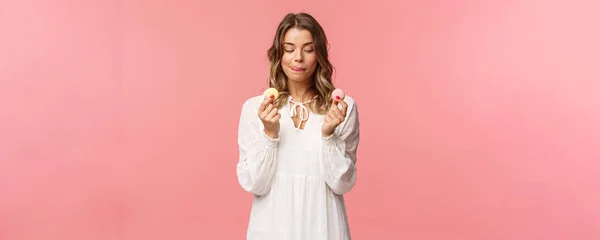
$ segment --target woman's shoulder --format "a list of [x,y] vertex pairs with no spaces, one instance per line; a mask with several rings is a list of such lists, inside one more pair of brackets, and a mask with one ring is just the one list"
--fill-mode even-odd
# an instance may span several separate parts
[[349,106],[349,107],[357,104],[356,103],[356,102],[354,98],[348,95],[347,94],[344,98],[344,100]]
[[258,109],[260,105],[264,99],[263,95],[256,95],[250,97],[245,100],[244,101],[242,105],[243,108],[254,108]]
[[352,111],[356,106],[357,105],[356,100],[352,97],[348,95],[347,94],[344,98],[344,103],[345,101],[348,106],[347,111],[348,113]]

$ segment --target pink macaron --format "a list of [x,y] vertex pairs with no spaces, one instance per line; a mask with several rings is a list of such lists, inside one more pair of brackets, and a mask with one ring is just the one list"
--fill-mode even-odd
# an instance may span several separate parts
[[342,90],[338,88],[339,89],[336,89],[332,92],[331,99],[336,100],[343,100],[345,98],[345,94]]

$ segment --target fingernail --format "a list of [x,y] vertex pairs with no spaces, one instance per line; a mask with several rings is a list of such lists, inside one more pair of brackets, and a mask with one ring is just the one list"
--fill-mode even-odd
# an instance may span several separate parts
[[336,96],[336,99],[340,99],[340,97],[338,96]]
[[274,98],[274,95],[271,95],[270,98]]

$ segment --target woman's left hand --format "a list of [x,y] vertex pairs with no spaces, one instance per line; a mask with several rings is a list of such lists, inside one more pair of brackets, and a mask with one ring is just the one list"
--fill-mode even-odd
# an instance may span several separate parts
[[[348,107],[347,103],[342,100],[333,100],[333,103],[328,113],[322,126],[322,137],[327,137],[334,133],[335,128],[339,126],[345,119],[347,108]],[[339,104],[343,107],[340,111],[338,104]]]

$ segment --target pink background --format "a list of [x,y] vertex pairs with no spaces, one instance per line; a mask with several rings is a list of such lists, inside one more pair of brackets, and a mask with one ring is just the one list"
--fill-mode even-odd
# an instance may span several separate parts
[[334,82],[355,98],[360,106],[362,139],[359,151],[359,179],[356,188],[346,196],[354,239],[472,240],[521,239],[600,239],[600,32],[597,1],[430,1],[417,0],[360,2],[338,1],[212,1],[156,0],[152,1],[5,0],[0,3],[0,240],[212,239],[244,239],[251,197],[238,186],[235,174],[237,121],[244,99],[262,92],[268,70],[265,54],[278,22],[288,12],[309,11],[322,23],[330,39],[332,60],[338,71]]

